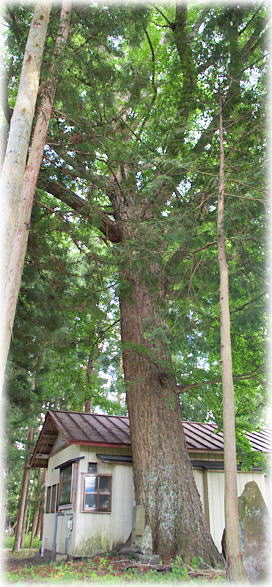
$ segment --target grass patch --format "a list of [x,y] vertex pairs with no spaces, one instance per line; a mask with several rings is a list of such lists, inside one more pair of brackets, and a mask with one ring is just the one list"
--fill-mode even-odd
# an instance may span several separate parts
[[[4,539],[4,548],[7,548],[12,549],[14,544],[15,537],[14,536],[6,535]],[[24,545],[24,549],[29,549],[30,546],[31,534],[26,534],[25,537]],[[36,537],[35,537],[33,541],[32,549],[39,549],[41,546],[41,540]]]

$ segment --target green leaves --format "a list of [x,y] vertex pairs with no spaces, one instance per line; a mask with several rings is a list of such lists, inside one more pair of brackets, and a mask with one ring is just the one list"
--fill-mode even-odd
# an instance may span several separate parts
[[[170,348],[178,383],[203,385],[182,394],[184,417],[204,420],[221,418],[219,340],[218,275],[215,224],[219,164],[218,125],[218,84],[223,92],[226,160],[226,236],[230,274],[234,375],[255,374],[251,379],[236,379],[237,417],[243,426],[262,416],[264,393],[262,370],[265,326],[264,207],[264,141],[265,131],[264,92],[264,66],[266,54],[263,44],[264,7],[187,7],[186,22],[175,22],[175,6],[102,6],[74,6],[72,18],[72,30],[60,74],[60,82],[32,216],[32,229],[11,354],[13,372],[9,398],[15,403],[20,383],[37,414],[51,405],[81,409],[85,397],[91,395],[95,406],[106,411],[110,409],[109,397],[115,401],[117,391],[124,392],[120,345],[118,294],[130,296],[130,288],[125,276],[128,269],[137,274],[152,294],[157,309],[168,328],[156,330],[149,324],[146,331],[146,346],[161,338]],[[10,106],[14,98],[20,61],[20,49],[13,19],[10,24],[7,64],[10,81]],[[86,203],[85,212],[60,201],[56,190],[49,192],[53,182],[71,190]],[[43,74],[45,80],[57,22],[55,12],[50,27]],[[106,217],[108,223],[119,227],[122,238],[112,243],[100,220]],[[16,22],[25,30],[29,16],[27,8],[15,7]],[[94,360],[94,374],[90,384],[85,370],[91,352]],[[37,381],[35,392],[29,388],[33,373]],[[147,349],[134,347],[134,352],[144,353]]]

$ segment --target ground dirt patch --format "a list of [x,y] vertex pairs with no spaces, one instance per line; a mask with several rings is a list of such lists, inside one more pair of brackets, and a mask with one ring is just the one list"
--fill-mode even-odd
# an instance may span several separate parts
[[7,581],[16,582],[30,582],[37,583],[49,581],[60,582],[66,581],[109,582],[173,582],[196,579],[208,581],[222,581],[225,577],[224,571],[217,569],[213,569],[204,564],[192,565],[184,565],[179,557],[173,559],[169,557],[163,558],[160,565],[143,564],[139,561],[119,555],[103,555],[81,560],[69,560],[58,563],[54,562],[49,554],[45,554],[42,558],[39,552],[25,556],[21,552],[19,556],[10,552],[5,554],[4,567]]

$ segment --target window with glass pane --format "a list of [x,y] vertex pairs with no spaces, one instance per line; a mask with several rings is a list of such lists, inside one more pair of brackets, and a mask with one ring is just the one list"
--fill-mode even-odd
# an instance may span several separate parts
[[97,472],[97,463],[89,462],[88,465],[88,473],[92,474],[96,474]]
[[66,505],[71,503],[71,493],[72,473],[72,464],[60,470],[60,486],[59,501],[59,505]]
[[50,513],[50,508],[51,494],[51,490],[52,486],[49,486],[48,488],[47,486],[46,503],[46,513]]
[[83,510],[87,512],[111,512],[111,476],[97,475],[85,475],[84,480],[84,489],[83,506]]
[[57,490],[57,486],[56,484],[52,486],[51,500],[51,504],[50,511],[52,513],[56,512],[56,506]]

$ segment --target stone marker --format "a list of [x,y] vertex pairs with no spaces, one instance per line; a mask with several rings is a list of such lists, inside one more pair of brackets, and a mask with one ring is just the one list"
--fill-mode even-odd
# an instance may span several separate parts
[[260,489],[255,481],[246,483],[243,493],[238,499],[238,505],[240,525],[241,548],[244,566],[249,579],[254,581],[258,580],[262,580],[266,578],[267,567],[269,548],[268,535],[269,515],[268,510],[261,493]]
[[[241,551],[244,567],[249,580],[253,582],[267,579],[267,569],[270,551],[269,547],[268,530],[270,522],[268,510],[261,493],[260,489],[255,481],[251,481],[246,484],[242,494],[238,499],[238,504],[240,528]],[[222,540],[223,555],[225,544],[225,529]]]
[[132,556],[144,564],[149,564],[156,565],[160,560],[160,555],[153,555],[153,545],[151,527],[147,524],[145,524],[145,508],[141,505],[136,505],[133,509],[133,516],[132,531],[130,536],[126,543],[119,551],[120,554]]
[[133,508],[132,532],[131,537],[131,543],[132,545],[141,546],[141,542],[145,527],[145,508],[141,505],[135,505]]

